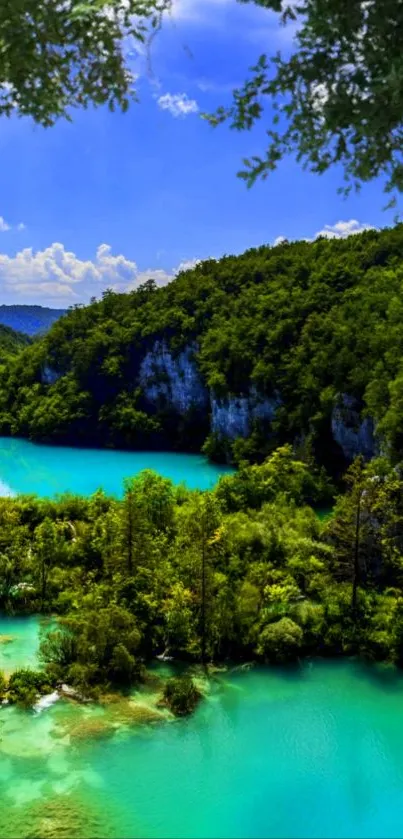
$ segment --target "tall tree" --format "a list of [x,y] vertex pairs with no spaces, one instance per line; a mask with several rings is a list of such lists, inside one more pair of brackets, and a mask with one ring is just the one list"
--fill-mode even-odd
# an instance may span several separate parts
[[213,570],[213,559],[219,540],[219,528],[221,517],[216,497],[212,493],[206,492],[194,493],[189,506],[187,522],[187,537],[190,541],[191,549],[194,560],[194,573],[192,585],[197,595],[199,603],[199,628],[202,664],[206,663],[208,651],[210,620],[213,608],[214,589]]
[[249,130],[263,115],[266,106],[268,110],[268,147],[264,153],[245,160],[245,169],[238,174],[250,185],[259,177],[265,177],[276,168],[281,159],[290,152],[311,172],[322,173],[335,164],[341,164],[346,184],[341,191],[347,191],[380,175],[386,176],[386,191],[403,190],[403,161],[401,152],[403,139],[403,5],[400,0],[298,0],[242,0],[253,3],[278,14],[283,25],[291,27],[289,49],[270,58],[264,53],[251,70],[251,77],[234,94],[232,105],[222,108],[210,119],[213,124],[229,120],[231,127],[240,130]]
[[32,116],[36,122],[46,126],[52,125],[61,116],[69,116],[71,108],[107,104],[112,111],[117,106],[126,110],[131,99],[135,98],[133,74],[130,70],[128,59],[129,46],[143,42],[159,24],[162,12],[171,4],[160,0],[40,0],[4,0],[0,5],[0,113],[8,116],[15,111],[20,115]]
[[52,565],[56,563],[59,545],[59,538],[56,524],[47,517],[35,528],[33,551],[38,563],[41,600],[41,608],[43,608],[47,594],[47,586],[49,571]]
[[127,570],[130,577],[139,563],[145,566],[150,565],[158,537],[169,539],[174,527],[174,498],[171,482],[150,470],[145,470],[138,477],[126,480],[124,484],[123,523],[123,537],[127,560]]
[[123,515],[123,530],[124,546],[126,551],[127,561],[127,571],[129,576],[133,576],[134,564],[134,558],[136,553],[137,539],[137,530],[141,523],[141,514],[138,507],[133,480],[127,480],[125,484],[124,499],[122,511]]
[[347,471],[346,480],[348,491],[339,501],[335,513],[328,526],[328,533],[336,549],[337,564],[336,575],[340,578],[351,582],[351,608],[353,619],[357,617],[357,601],[358,587],[364,580],[364,576],[368,570],[371,523],[371,508],[372,496],[370,482],[366,481],[364,462],[362,457],[357,457]]

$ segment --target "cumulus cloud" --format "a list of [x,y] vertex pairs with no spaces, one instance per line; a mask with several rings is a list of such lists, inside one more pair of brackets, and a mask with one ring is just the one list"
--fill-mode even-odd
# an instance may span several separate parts
[[376,229],[374,226],[366,223],[361,223],[354,219],[347,221],[339,221],[332,225],[325,225],[324,228],[316,233],[315,238],[321,237],[332,238],[345,238],[351,235],[360,233],[366,230]]
[[129,259],[122,255],[114,255],[110,246],[104,243],[99,246],[93,260],[82,260],[73,252],[66,250],[62,243],[54,243],[42,251],[33,251],[32,247],[21,250],[14,256],[0,254],[0,292],[3,302],[39,303],[59,307],[81,302],[88,302],[92,296],[99,296],[104,289],[111,288],[118,292],[130,291],[149,279],[154,279],[158,286],[167,285],[179,271],[194,267],[198,260],[183,261],[171,272],[160,269],[140,270],[136,262]]
[[[351,235],[358,234],[366,230],[376,230],[377,228],[367,223],[362,223],[355,219],[345,220],[347,221],[340,220],[332,225],[327,224],[312,237],[307,237],[301,240],[311,242],[321,237],[332,239],[335,238],[346,238]],[[272,246],[274,247],[288,240],[282,235],[281,235],[274,239]]]
[[177,118],[180,117],[184,117],[198,112],[199,108],[196,100],[189,98],[186,93],[176,94],[167,93],[158,97],[157,102],[158,106],[163,110],[169,111],[173,117]]
[[191,260],[186,260],[181,262],[178,266],[176,270],[176,273],[193,269],[195,266],[201,262],[201,260],[197,259],[193,259]]

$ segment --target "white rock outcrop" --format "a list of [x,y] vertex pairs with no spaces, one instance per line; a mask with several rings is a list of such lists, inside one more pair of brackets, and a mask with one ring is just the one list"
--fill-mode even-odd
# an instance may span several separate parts
[[176,356],[171,353],[164,342],[157,341],[154,345],[153,350],[147,353],[140,365],[139,382],[147,401],[156,405],[163,402],[172,406],[179,414],[184,415],[193,407],[208,410],[209,406],[209,397],[193,358],[195,347],[188,347]]
[[331,427],[333,439],[337,442],[347,460],[353,460],[355,456],[362,455],[367,461],[377,454],[378,448],[375,436],[374,421],[369,417],[361,418],[358,408],[357,399],[347,394],[342,394],[332,411],[331,420]]

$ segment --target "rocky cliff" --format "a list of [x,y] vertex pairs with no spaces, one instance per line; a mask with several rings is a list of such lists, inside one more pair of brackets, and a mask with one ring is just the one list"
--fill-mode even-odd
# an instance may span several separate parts
[[357,400],[348,394],[341,394],[332,412],[331,419],[331,427],[333,439],[340,447],[346,459],[351,461],[358,455],[362,455],[367,461],[379,453],[379,444],[376,438],[374,423],[371,417],[361,417]]
[[[197,346],[190,346],[175,356],[165,343],[157,341],[151,350],[145,356],[140,366],[139,381],[144,397],[153,409],[165,406],[171,407],[181,415],[185,415],[192,409],[208,413],[210,417],[209,430],[220,438],[227,438],[232,441],[238,437],[248,437],[254,420],[262,420],[268,423],[273,421],[277,409],[281,404],[281,396],[277,394],[271,398],[261,395],[253,385],[248,394],[236,395],[232,394],[221,398],[205,385],[197,365]],[[361,418],[357,400],[346,394],[341,394],[333,409],[330,421],[333,439],[339,446],[345,458],[351,460],[360,453],[368,460],[377,453],[378,449],[372,418]]]
[[210,391],[211,421],[211,431],[219,437],[226,437],[233,440],[239,437],[247,437],[250,432],[253,420],[262,420],[270,422],[274,419],[277,407],[281,404],[280,396],[270,399],[260,395],[252,385],[248,395],[240,396],[232,395],[220,400]]
[[139,383],[146,401],[155,408],[168,405],[182,415],[193,409],[201,410],[210,414],[210,430],[218,436],[233,440],[239,436],[246,437],[250,432],[253,420],[258,419],[271,421],[280,402],[279,397],[271,399],[261,396],[253,386],[248,395],[229,395],[224,398],[217,397],[212,390],[205,386],[197,366],[197,346],[188,347],[175,357],[164,342],[156,342],[152,350],[147,353],[140,366]]
[[[173,353],[165,341],[156,341],[141,361],[135,385],[140,386],[146,405],[152,413],[166,408],[172,409],[181,417],[190,417],[192,423],[204,420],[203,426],[218,438],[232,441],[239,437],[247,438],[251,431],[255,420],[262,420],[270,434],[270,426],[282,401],[279,392],[270,398],[262,394],[252,385],[247,393],[235,394],[220,397],[205,384],[197,363],[198,348],[195,344],[187,347],[178,353]],[[369,417],[362,417],[359,404],[355,398],[345,393],[339,395],[330,417],[330,426],[333,439],[338,445],[345,459],[349,462],[361,453],[367,461],[380,452],[373,420]],[[41,379],[44,385],[53,386],[61,375],[46,363],[41,369]]]
[[176,356],[172,354],[164,342],[157,341],[152,350],[146,354],[140,366],[139,377],[139,383],[148,402],[155,407],[167,404],[171,406],[181,415],[185,414],[192,408],[209,410],[209,393],[203,383],[194,358],[197,347],[188,347]]

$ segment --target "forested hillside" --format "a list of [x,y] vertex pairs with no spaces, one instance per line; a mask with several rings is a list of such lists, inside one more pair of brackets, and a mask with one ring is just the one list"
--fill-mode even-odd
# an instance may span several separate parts
[[152,281],[129,294],[105,293],[101,301],[71,310],[53,325],[49,333],[9,363],[0,381],[0,432],[30,436],[34,439],[135,447],[203,448],[212,456],[260,459],[279,444],[291,441],[299,451],[314,451],[318,460],[341,470],[357,453],[369,458],[381,448],[399,460],[403,447],[403,224],[380,232],[370,230],[344,240],[324,239],[261,247],[236,256],[207,261],[181,274],[168,286],[158,289]]
[[347,492],[337,500],[333,516],[323,525],[306,502],[314,502],[319,488],[306,465],[295,459],[290,446],[283,446],[261,465],[243,466],[234,475],[224,476],[213,491],[189,491],[148,470],[125,482],[124,499],[116,500],[98,492],[88,499],[67,494],[55,501],[27,496],[0,499],[0,607],[10,614],[50,614],[59,618],[42,640],[41,659],[45,672],[20,669],[8,683],[0,677],[0,696],[27,706],[36,703],[38,690],[45,693],[59,683],[73,684],[87,695],[98,689],[127,686],[146,677],[144,664],[164,652],[183,662],[231,661],[283,663],[307,656],[356,655],[403,664],[403,543],[402,474],[380,457],[365,468],[358,457],[347,472]]
[[17,332],[11,328],[0,325],[0,360],[3,360],[5,356],[13,355],[30,344],[30,340],[27,335]]

